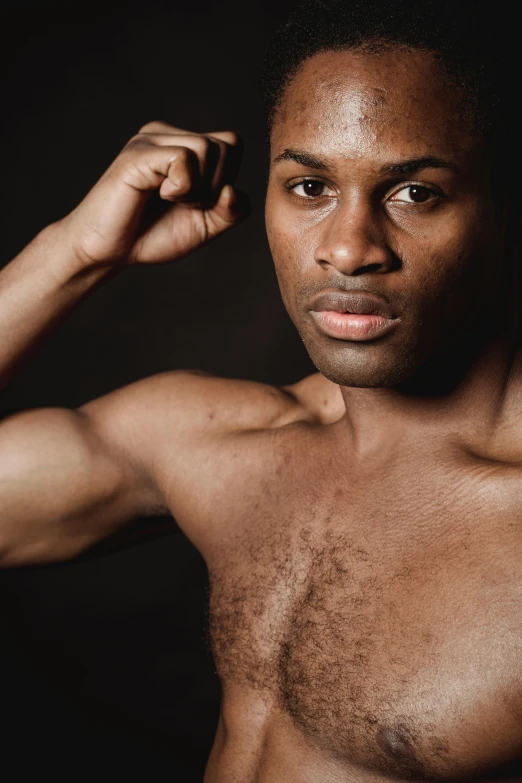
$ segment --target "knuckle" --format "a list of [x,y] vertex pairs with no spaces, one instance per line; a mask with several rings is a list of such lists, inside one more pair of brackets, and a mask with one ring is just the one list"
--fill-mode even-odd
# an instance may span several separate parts
[[111,168],[118,177],[123,172],[134,169],[142,164],[150,152],[151,146],[138,139],[129,142],[120,153],[114,162]]
[[240,145],[241,141],[241,138],[239,134],[235,131],[227,131],[227,141],[226,143],[231,146],[236,146]]
[[176,149],[172,149],[169,158],[169,167],[168,174],[169,178],[176,186],[178,190],[182,191],[190,189],[192,181],[192,170],[191,161],[193,153],[185,147],[180,147]]
[[189,163],[190,159],[190,151],[185,147],[180,146],[178,147],[173,147],[169,148],[169,158],[171,165],[181,166],[185,166]]
[[194,142],[197,153],[202,156],[207,156],[209,152],[211,147],[211,143],[210,139],[204,136],[199,136]]
[[151,133],[158,132],[159,129],[166,127],[166,123],[161,121],[157,120],[155,121],[150,121],[144,125],[139,129],[138,134],[146,134]]
[[132,150],[136,148],[140,148],[144,146],[148,143],[150,143],[144,136],[138,133],[131,138],[125,146],[124,151]]
[[240,135],[235,131],[231,130],[221,131],[210,133],[209,135],[211,139],[218,143],[218,142],[230,148],[231,147],[242,146],[242,139]]
[[194,167],[193,164],[194,154],[192,151],[184,147],[180,147],[176,148],[171,148],[169,152],[169,174],[174,173],[177,178],[188,178]]

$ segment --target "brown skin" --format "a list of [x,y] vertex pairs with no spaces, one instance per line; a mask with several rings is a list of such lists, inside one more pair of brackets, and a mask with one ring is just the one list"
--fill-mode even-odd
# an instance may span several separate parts
[[[221,717],[205,783],[346,783],[350,781],[500,779],[499,767],[522,757],[520,581],[521,577],[520,350],[513,338],[516,314],[510,281],[512,259],[504,242],[504,215],[490,197],[487,149],[459,110],[460,102],[428,54],[391,49],[376,55],[356,51],[319,54],[303,64],[285,95],[272,132],[272,163],[267,198],[267,228],[285,303],[321,373],[285,390],[185,373],[166,373],[129,386],[71,412],[58,409],[16,414],[0,424],[1,554],[5,566],[69,558],[139,514],[170,511],[206,559],[211,579],[211,635],[224,693]],[[134,139],[76,211],[38,237],[0,276],[1,317],[7,337],[0,360],[4,380],[31,346],[92,287],[126,263],[172,261],[234,224],[243,214],[240,198],[224,183],[231,179],[237,141],[231,134],[196,135],[154,124]],[[391,333],[362,344],[334,339],[319,331],[309,311],[310,296],[325,288],[376,292],[392,306],[397,322]],[[140,222],[148,194],[155,189],[173,206],[155,225]],[[430,155],[448,163],[393,175],[382,167]],[[290,160],[275,160],[287,149],[316,157],[321,166]],[[415,182],[423,198],[411,201],[410,183]],[[519,766],[509,779],[522,780]]]
[[[500,271],[490,261],[500,256],[499,232],[489,186],[487,150],[472,129],[456,121],[462,101],[442,82],[436,63],[426,56],[399,51],[377,55],[324,53],[305,63],[287,93],[272,134],[272,160],[288,149],[303,151],[324,163],[324,170],[314,170],[288,159],[273,164],[267,199],[267,228],[285,304],[316,365],[330,380],[345,386],[392,386],[403,381],[466,327],[475,327],[475,314],[490,310]],[[385,298],[401,323],[388,338],[364,345],[325,338],[310,319],[308,306],[312,294],[325,289],[368,290]],[[380,171],[413,158],[432,157],[448,162],[446,169],[423,165],[411,169],[407,176]],[[288,190],[285,184],[296,185],[306,176],[323,185],[321,197],[298,197],[303,188]],[[407,203],[404,179],[424,185],[430,198],[420,203]]]

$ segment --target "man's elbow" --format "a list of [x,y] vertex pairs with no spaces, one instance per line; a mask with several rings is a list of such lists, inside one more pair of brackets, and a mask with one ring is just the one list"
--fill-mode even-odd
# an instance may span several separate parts
[[43,536],[37,540],[23,541],[14,540],[6,531],[2,531],[2,527],[0,523],[0,569],[7,569],[28,566],[35,566],[56,563],[74,559],[92,546],[93,538],[85,536],[66,540]]

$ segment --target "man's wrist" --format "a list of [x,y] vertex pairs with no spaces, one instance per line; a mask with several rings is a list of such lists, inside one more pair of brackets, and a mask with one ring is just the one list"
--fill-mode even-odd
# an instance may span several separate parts
[[41,269],[52,275],[58,285],[63,286],[76,285],[87,289],[105,277],[114,274],[117,270],[122,268],[121,264],[112,263],[101,264],[92,262],[80,255],[74,246],[63,220],[60,220],[45,227],[37,236],[34,241],[36,253],[41,259]]

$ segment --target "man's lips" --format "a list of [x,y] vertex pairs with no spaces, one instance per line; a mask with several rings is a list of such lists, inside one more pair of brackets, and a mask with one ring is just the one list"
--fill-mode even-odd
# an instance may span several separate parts
[[343,340],[360,341],[370,340],[385,334],[395,327],[398,321],[388,304],[381,298],[368,292],[359,291],[349,292],[335,291],[321,293],[312,300],[309,307],[312,316],[319,329],[328,336]]
[[360,291],[345,292],[341,291],[334,291],[332,292],[324,292],[315,297],[311,302],[310,307],[311,311],[326,311],[342,313],[362,314],[369,315],[378,315],[388,318],[395,318],[394,314],[386,302],[381,298],[374,294],[368,292]]

